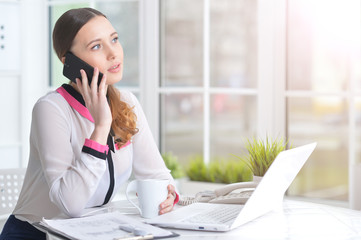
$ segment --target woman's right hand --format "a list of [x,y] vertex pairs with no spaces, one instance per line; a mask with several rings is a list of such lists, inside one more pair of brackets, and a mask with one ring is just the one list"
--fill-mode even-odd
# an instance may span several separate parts
[[106,79],[106,75],[104,74],[98,88],[98,78],[99,72],[98,68],[95,68],[91,84],[89,87],[87,76],[83,69],[80,71],[81,73],[82,80],[76,78],[77,86],[84,99],[86,106],[94,120],[95,127],[90,139],[95,141],[101,144],[106,145],[109,132],[112,121],[112,116],[110,108],[106,97],[107,91]]

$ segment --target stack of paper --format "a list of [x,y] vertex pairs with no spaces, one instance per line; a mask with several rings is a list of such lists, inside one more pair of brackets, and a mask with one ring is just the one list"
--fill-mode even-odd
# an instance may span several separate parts
[[111,212],[87,217],[67,219],[51,220],[43,219],[40,223],[40,225],[56,233],[71,239],[82,240],[111,240],[131,236],[133,235],[118,228],[122,224],[129,224],[137,228],[143,229],[149,234],[150,234],[157,238],[177,236],[171,232],[158,227],[143,223],[133,218],[123,215],[118,212]]

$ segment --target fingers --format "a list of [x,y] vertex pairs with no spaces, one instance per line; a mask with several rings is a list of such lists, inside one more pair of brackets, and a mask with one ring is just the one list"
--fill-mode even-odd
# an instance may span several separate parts
[[[91,83],[89,85],[88,82],[88,78],[86,73],[82,68],[80,71],[82,80],[76,79],[77,84],[78,88],[81,92],[84,98],[89,98],[90,94],[94,96],[96,96],[99,92],[102,93],[106,94],[107,89],[106,80],[106,76],[104,73],[98,87],[99,68],[95,67]],[[80,82],[77,81],[79,80]]]
[[167,187],[168,191],[167,199],[160,205],[160,209],[159,213],[162,214],[166,213],[172,210],[174,205],[175,197],[175,189],[173,185],[169,184]]
[[159,213],[162,214],[166,213],[172,210],[173,209],[174,199],[174,195],[170,193],[169,192],[167,198],[162,204],[161,202],[160,209]]
[[101,81],[99,87],[98,86],[97,81],[98,83],[99,69],[94,67],[94,71],[92,81],[89,86],[86,72],[82,69],[80,71],[81,75],[81,79],[76,79],[78,89],[84,99],[85,105],[92,117],[94,121],[94,129],[91,139],[99,142],[106,143],[106,136],[102,133],[105,132],[108,134],[112,121],[112,116],[108,101],[106,96],[107,88],[106,81],[106,77],[104,74]]
[[167,187],[169,193],[174,194],[175,194],[175,187],[173,185],[169,184]]
[[82,68],[80,71],[82,80],[76,79],[78,88],[82,95],[85,101],[90,98],[89,91],[90,93],[90,89],[88,85],[88,81],[86,73]]
[[103,76],[100,82],[99,87],[99,92],[106,94],[107,92],[108,85],[107,87],[106,82],[106,80],[107,78],[105,74],[103,74]]
[[99,89],[98,90],[98,86],[99,69],[96,67],[95,66],[91,83],[90,84],[91,91],[93,95],[94,96],[98,95],[98,91],[100,93],[104,93],[105,78],[106,78],[104,74],[103,77],[100,82],[99,84],[103,84],[103,88],[101,90],[99,85]]
[[93,92],[96,88],[97,91],[97,84],[98,80],[99,70],[96,66],[94,69],[92,80],[90,84],[90,86]]

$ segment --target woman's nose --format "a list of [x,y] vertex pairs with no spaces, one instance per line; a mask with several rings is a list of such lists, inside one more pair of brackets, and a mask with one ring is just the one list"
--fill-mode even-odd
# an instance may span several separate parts
[[109,47],[107,55],[108,55],[108,59],[111,60],[111,59],[115,59],[117,55],[117,52],[115,48],[113,47]]

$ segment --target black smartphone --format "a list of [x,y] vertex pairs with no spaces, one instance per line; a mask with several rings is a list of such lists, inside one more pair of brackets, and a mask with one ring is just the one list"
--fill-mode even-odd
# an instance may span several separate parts
[[[86,72],[88,80],[89,86],[91,82],[93,77],[94,69],[93,67],[70,52],[67,52],[65,56],[65,60],[63,68],[63,75],[75,83],[76,83],[76,78],[82,79],[80,71],[82,69]],[[99,85],[101,80],[103,76],[104,75],[100,72],[99,71],[98,80],[98,87]]]

